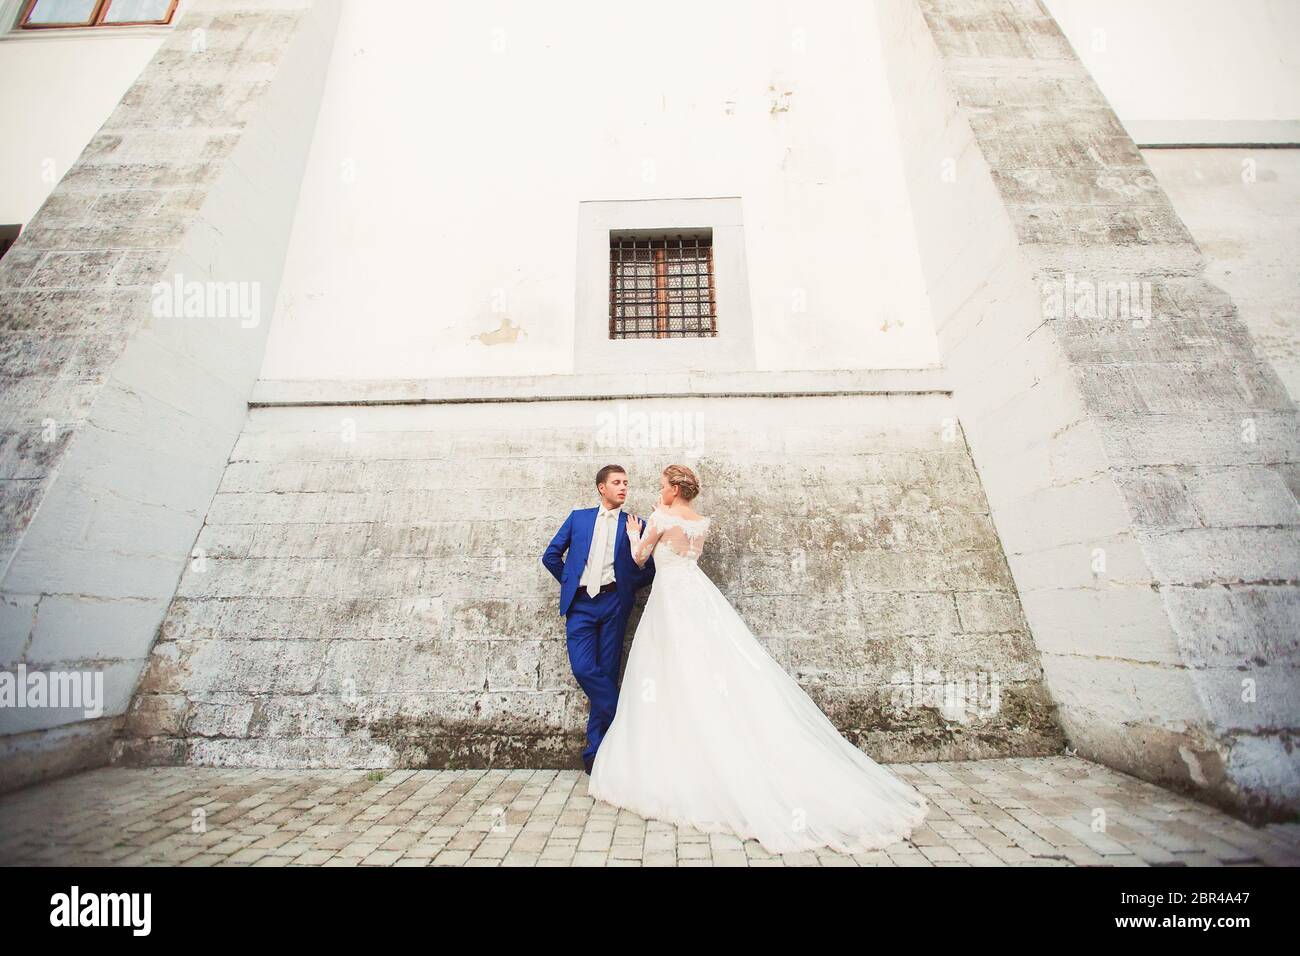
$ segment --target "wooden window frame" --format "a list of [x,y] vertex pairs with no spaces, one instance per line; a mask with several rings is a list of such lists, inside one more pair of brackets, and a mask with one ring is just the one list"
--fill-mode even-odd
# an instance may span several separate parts
[[97,0],[92,14],[87,21],[78,23],[29,23],[28,19],[39,0],[26,0],[17,24],[20,30],[44,30],[110,28],[136,26],[159,26],[168,25],[172,22],[179,0],[171,0],[164,18],[160,20],[105,22],[105,18],[109,13],[113,0]]

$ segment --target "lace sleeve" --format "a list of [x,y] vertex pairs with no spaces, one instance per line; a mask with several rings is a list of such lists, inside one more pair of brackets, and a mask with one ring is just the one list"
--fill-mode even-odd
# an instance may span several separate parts
[[641,533],[635,532],[630,521],[626,526],[626,530],[631,543],[633,558],[639,567],[643,567],[649,558],[663,530],[655,521],[656,511],[645,522]]
[[704,516],[690,520],[657,507],[648,520],[640,542],[641,560],[637,563],[643,563],[660,541],[676,555],[693,560],[700,556],[711,518]]

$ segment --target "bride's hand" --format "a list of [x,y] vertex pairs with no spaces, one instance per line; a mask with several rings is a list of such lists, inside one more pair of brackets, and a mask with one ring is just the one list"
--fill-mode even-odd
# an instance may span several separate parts
[[630,537],[633,535],[640,536],[642,529],[642,524],[640,520],[634,517],[629,515],[626,524],[626,529]]

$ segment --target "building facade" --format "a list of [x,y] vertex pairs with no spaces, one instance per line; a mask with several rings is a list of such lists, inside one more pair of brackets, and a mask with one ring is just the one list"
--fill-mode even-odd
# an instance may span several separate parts
[[851,739],[882,761],[1074,753],[1259,819],[1293,815],[1300,800],[1295,734],[1300,711],[1300,434],[1296,421],[1300,106],[1293,6],[1260,0],[1223,15],[1216,4],[993,0],[675,4],[645,23],[598,4],[190,0],[150,25],[24,26],[39,5],[8,4],[0,63],[30,111],[13,104],[0,223],[22,228],[0,262],[4,352],[3,662],[16,691],[103,683],[96,708],[68,698],[0,709],[0,763],[6,788],[108,761],[285,767],[574,766],[587,702],[569,672],[554,584],[538,558],[569,509],[594,503],[594,473],[609,461],[629,468],[631,511],[648,512],[665,464],[695,467],[715,532],[703,564],[765,644]]

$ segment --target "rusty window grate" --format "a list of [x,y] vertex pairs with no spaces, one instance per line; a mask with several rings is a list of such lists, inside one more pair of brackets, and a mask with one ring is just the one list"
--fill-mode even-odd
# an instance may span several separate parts
[[711,236],[677,236],[661,238],[631,238],[610,236],[610,290],[609,335],[611,339],[631,338],[716,337],[716,300]]

